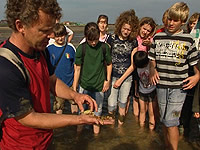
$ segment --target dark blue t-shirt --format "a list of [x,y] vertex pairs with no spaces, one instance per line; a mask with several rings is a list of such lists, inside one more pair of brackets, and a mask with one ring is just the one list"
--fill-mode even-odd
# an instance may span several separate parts
[[138,45],[137,40],[135,39],[131,41],[127,40],[120,40],[118,36],[113,34],[114,35],[109,36],[107,42],[111,47],[112,65],[113,69],[112,70],[112,76],[115,77],[120,78],[125,72],[129,67],[131,64],[131,54],[134,48],[136,48]]

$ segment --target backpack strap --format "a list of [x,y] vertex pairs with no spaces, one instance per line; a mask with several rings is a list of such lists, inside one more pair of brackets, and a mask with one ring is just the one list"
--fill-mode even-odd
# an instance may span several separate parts
[[30,81],[30,77],[29,72],[24,65],[24,63],[10,50],[6,48],[0,48],[0,56],[1,56],[7,59],[8,60],[17,67],[23,76],[26,82],[29,83]]
[[86,51],[86,42],[82,43],[82,64],[83,64]]

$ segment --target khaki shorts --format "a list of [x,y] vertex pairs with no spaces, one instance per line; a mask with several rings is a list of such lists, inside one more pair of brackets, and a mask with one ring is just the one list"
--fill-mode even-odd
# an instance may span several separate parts
[[[59,110],[63,110],[64,108],[64,106],[66,99],[55,96],[55,98],[53,106],[53,110],[55,111]],[[72,104],[75,104],[74,100],[70,99],[71,100],[67,100]],[[71,87],[70,87],[71,89],[73,88]]]

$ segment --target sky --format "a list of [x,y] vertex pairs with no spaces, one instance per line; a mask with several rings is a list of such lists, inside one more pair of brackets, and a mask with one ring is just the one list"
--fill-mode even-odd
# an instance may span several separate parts
[[[122,12],[127,10],[134,9],[136,13],[136,15],[140,18],[148,16],[153,18],[157,24],[162,24],[162,16],[165,10],[167,9],[176,2],[180,2],[176,0],[57,0],[59,4],[62,9],[62,13],[63,15],[61,19],[61,21],[71,21],[76,22],[85,23],[93,21],[96,22],[99,15],[103,14],[107,15],[109,19],[109,23],[114,23],[117,18]],[[200,12],[200,0],[183,0],[183,2],[187,3],[190,9],[190,15],[195,12]],[[5,13],[4,15],[6,0],[0,0],[0,20],[5,18]]]

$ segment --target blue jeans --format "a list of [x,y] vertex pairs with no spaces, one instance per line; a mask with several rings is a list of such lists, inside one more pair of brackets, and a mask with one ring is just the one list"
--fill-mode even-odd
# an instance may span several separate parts
[[83,89],[80,85],[79,93],[86,94],[92,97],[96,102],[98,106],[98,111],[96,112],[95,110],[95,115],[97,116],[101,116],[102,112],[103,102],[104,97],[104,93],[102,92],[96,92],[90,91]]
[[108,111],[111,112],[117,109],[117,104],[118,104],[120,108],[125,108],[126,106],[127,101],[127,97],[128,97],[131,86],[131,82],[129,81],[130,79],[128,78],[123,82],[119,88],[113,88],[113,86],[115,82],[118,79],[114,77],[112,77],[112,84],[109,92],[110,94],[108,98]]
[[157,88],[157,97],[159,106],[160,116],[160,121],[167,127],[171,127],[180,125],[179,124],[179,118],[181,114],[182,107],[186,97],[186,91],[185,91],[181,89],[162,88],[161,88]]

